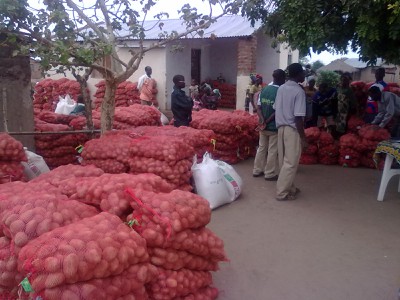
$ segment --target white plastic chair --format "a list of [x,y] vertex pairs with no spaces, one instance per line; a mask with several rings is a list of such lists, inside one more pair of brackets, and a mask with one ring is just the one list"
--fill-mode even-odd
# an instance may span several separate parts
[[[379,201],[383,201],[384,196],[388,183],[392,177],[396,175],[400,175],[400,169],[393,169],[391,168],[394,157],[390,154],[386,154],[385,162],[381,180],[377,199]],[[400,192],[400,179],[399,181],[398,192]]]

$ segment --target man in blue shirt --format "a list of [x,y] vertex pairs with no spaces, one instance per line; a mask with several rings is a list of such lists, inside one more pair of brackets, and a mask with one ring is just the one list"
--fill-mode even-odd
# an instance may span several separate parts
[[259,117],[260,128],[259,137],[259,145],[254,163],[253,174],[254,178],[264,174],[265,180],[272,181],[277,181],[279,169],[278,162],[277,134],[277,130],[275,122],[275,111],[273,107],[279,86],[285,83],[285,71],[278,69],[273,72],[273,84],[263,88],[258,99],[257,108],[257,113]]

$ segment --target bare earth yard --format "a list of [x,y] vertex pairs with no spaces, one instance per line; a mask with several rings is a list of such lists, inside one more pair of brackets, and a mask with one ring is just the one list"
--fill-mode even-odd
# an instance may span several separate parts
[[220,300],[365,300],[398,299],[398,291],[400,287],[400,195],[397,191],[398,177],[393,178],[387,189],[384,202],[376,201],[381,172],[376,170],[360,168],[350,169],[337,166],[300,166],[296,182],[301,191],[297,201],[279,202],[275,200],[275,183],[251,177],[253,160],[251,159],[234,166],[245,182],[242,196],[234,203],[219,208],[213,212],[210,227],[223,239],[230,262],[221,264],[221,270],[214,275],[214,283],[220,290]]

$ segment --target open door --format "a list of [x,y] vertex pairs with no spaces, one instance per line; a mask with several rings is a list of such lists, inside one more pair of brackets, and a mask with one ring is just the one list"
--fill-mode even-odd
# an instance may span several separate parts
[[200,83],[201,69],[201,49],[192,49],[191,52],[191,79],[194,79],[198,82],[196,83]]

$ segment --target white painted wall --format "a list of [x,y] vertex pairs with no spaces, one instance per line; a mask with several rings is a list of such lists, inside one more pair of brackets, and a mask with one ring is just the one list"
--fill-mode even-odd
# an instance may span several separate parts
[[264,82],[269,83],[272,79],[272,74],[274,70],[280,68],[280,55],[277,49],[272,48],[271,43],[271,39],[266,35],[261,32],[257,33],[257,66],[256,71],[263,76]]
[[293,50],[287,45],[289,44],[282,44],[280,45],[279,68],[285,70],[288,66],[288,55],[290,51],[292,55],[291,63],[298,63],[299,61],[299,51],[297,50]]

